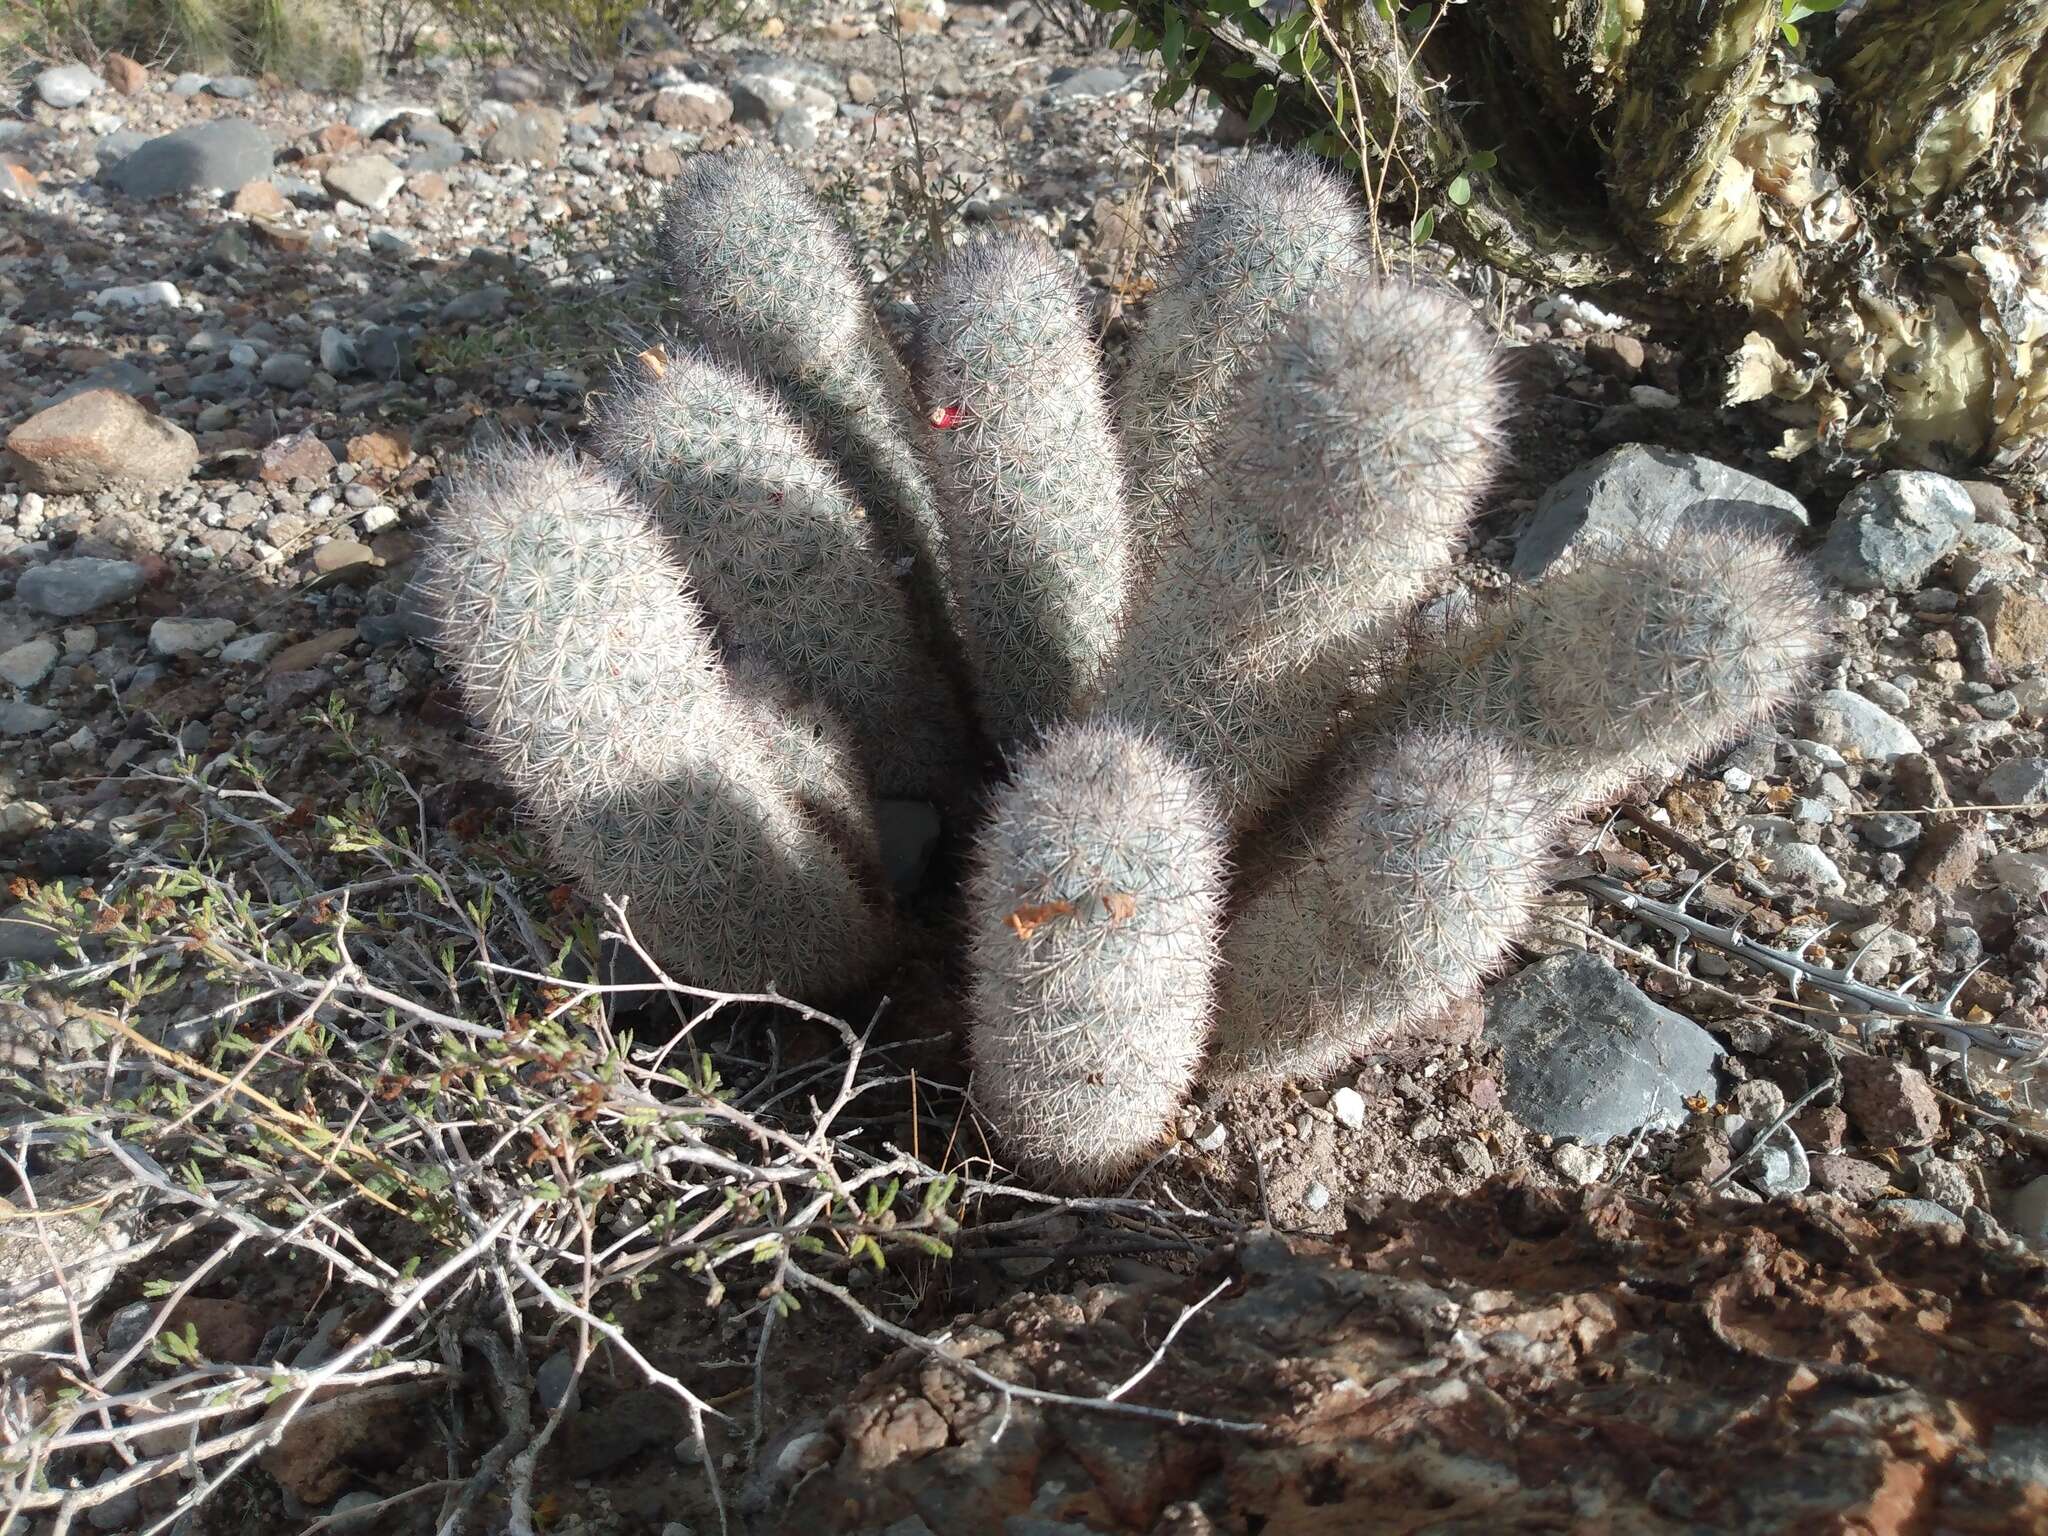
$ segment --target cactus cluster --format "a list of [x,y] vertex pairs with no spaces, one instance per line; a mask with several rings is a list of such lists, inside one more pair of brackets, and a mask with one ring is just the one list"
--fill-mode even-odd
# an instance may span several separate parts
[[671,195],[661,243],[682,339],[628,359],[595,424],[595,459],[519,447],[486,453],[458,479],[432,544],[445,644],[483,738],[567,865],[592,891],[615,897],[664,967],[702,986],[841,994],[885,975],[907,927],[883,881],[875,797],[931,800],[971,845],[962,916],[927,891],[918,908],[966,931],[965,1022],[975,1101],[1015,1159],[1050,1178],[1099,1184],[1153,1153],[1193,1085],[1335,1071],[1392,1027],[1426,1018],[1495,968],[1527,921],[1558,833],[1606,796],[1745,733],[1799,690],[1822,644],[1816,592],[1788,549],[1681,520],[1660,541],[1582,550],[1574,565],[1443,634],[1419,635],[1417,607],[1446,580],[1498,451],[1504,406],[1488,339],[1455,297],[1368,276],[1360,216],[1340,183],[1305,159],[1254,156],[1218,179],[1193,210],[1115,387],[1106,382],[1076,275],[1040,241],[1000,236],[957,252],[923,298],[915,381],[887,345],[846,239],[787,169],[763,154],[697,159]]

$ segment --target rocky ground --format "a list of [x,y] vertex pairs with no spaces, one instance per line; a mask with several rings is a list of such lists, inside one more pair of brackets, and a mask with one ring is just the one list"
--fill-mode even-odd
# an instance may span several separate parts
[[[1131,59],[1078,51],[1027,5],[911,12],[899,47],[870,11],[825,12],[770,36],[639,54],[604,82],[569,87],[520,69],[408,71],[351,99],[111,64],[38,76],[0,133],[0,422],[0,865],[27,882],[88,882],[158,817],[147,774],[173,752],[248,751],[310,798],[336,788],[315,705],[341,698],[445,818],[493,801],[407,589],[442,474],[479,432],[575,433],[617,341],[660,325],[659,292],[643,278],[648,212],[688,155],[734,144],[776,144],[845,213],[899,322],[937,234],[1022,224],[1040,229],[1087,269],[1112,351],[1166,226],[1236,146],[1214,108],[1152,109],[1156,78]],[[1824,480],[1762,456],[1775,433],[1713,409],[1711,361],[1638,335],[1593,304],[1463,276],[1497,326],[1520,406],[1508,468],[1477,531],[1459,602],[1546,569],[1587,528],[1633,528],[1677,503],[1773,525],[1807,542],[1830,580],[1839,651],[1812,706],[1613,819],[1566,853],[1566,875],[1615,877],[1668,902],[1705,877],[1689,911],[1807,956],[1928,1001],[1957,988],[1952,1019],[1987,1032],[2048,1022],[2048,537],[2033,488],[1913,473]],[[1601,903],[1564,887],[1513,974],[1417,1040],[1391,1041],[1343,1079],[1195,1103],[1152,1179],[1201,1204],[1296,1231],[1340,1233],[1392,1198],[1469,1191],[1499,1176],[1756,1202],[1829,1194],[1886,1223],[1967,1226],[1975,1241],[2048,1247],[2048,1091],[1946,1030],[1830,1018],[1825,999]],[[0,961],[51,959],[52,937],[17,915],[0,923]],[[1012,1281],[1068,1272],[991,1272],[992,1306]]]

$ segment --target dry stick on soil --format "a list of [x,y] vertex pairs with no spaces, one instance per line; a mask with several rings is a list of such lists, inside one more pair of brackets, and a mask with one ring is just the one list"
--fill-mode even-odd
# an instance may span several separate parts
[[1856,1011],[1842,1015],[1866,1034],[1881,1021],[1908,1024],[1940,1034],[1950,1046],[1967,1055],[1972,1048],[2009,1062],[2031,1063],[2048,1057],[2048,1038],[1996,1025],[1977,1025],[1957,1018],[1949,1011],[1973,972],[1967,974],[1935,1005],[1857,980],[1852,973],[1861,953],[1845,967],[1822,966],[1804,958],[1803,949],[1819,939],[1818,933],[1795,951],[1769,946],[1736,930],[1708,922],[1675,905],[1629,891],[1618,883],[1601,876],[1582,876],[1563,882],[1566,886],[1638,916],[1673,935],[1710,946],[1787,981],[1796,1001],[1801,984],[1853,1006]]
[[[917,1351],[1001,1395],[1005,1414],[991,1440],[1000,1440],[1014,1402],[1025,1401],[1170,1424],[1182,1428],[1205,1428],[1234,1433],[1255,1433],[1263,1427],[1255,1422],[1227,1420],[1184,1411],[1128,1403],[1108,1397],[1091,1398],[1022,1386],[999,1377],[949,1350],[942,1340],[930,1338],[890,1323],[873,1312],[843,1288],[790,1264],[784,1272],[800,1289],[813,1290],[828,1296],[852,1313],[864,1328]],[[1178,1325],[1156,1353],[1163,1355]],[[1138,1375],[1143,1376],[1157,1363],[1156,1357]]]

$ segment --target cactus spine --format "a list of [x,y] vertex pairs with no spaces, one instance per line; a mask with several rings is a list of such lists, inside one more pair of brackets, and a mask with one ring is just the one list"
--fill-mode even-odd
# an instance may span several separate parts
[[1188,1086],[1208,1035],[1224,884],[1224,833],[1198,777],[1159,745],[1117,724],[1060,726],[1018,763],[1011,783],[998,794],[970,882],[971,1038],[976,1101],[1027,1167],[1092,1184],[1126,1171],[1159,1145]]
[[1197,478],[1202,457],[1230,412],[1238,377],[1268,337],[1321,290],[1365,271],[1365,222],[1342,182],[1307,155],[1260,154],[1225,172],[1198,200],[1175,240],[1165,281],[1149,301],[1117,393],[1117,426],[1125,448],[1131,481],[1130,517],[1140,564],[1147,564],[1177,530],[1183,496]]
[[1119,461],[1074,278],[1065,264],[1040,243],[1004,239],[974,246],[950,263],[927,300],[924,334],[925,394],[933,406],[936,460],[964,640],[986,728],[999,745],[1017,744],[1066,715],[1098,675],[1116,637],[1127,588],[1127,538]]
[[1243,827],[1276,801],[1329,744],[1335,713],[1356,671],[1386,646],[1430,582],[1444,573],[1492,459],[1501,407],[1488,346],[1457,303],[1418,289],[1359,280],[1324,293],[1268,344],[1250,369],[1238,412],[1218,442],[1181,538],[1169,548],[1110,669],[1102,707],[1158,729],[1214,776],[1226,816]]
[[1377,743],[1324,814],[1310,819],[1227,930],[1214,1076],[1227,1084],[1285,1075],[1310,1076],[1342,1068],[1394,1026],[1429,1017],[1483,978],[1525,924],[1541,889],[1540,865],[1555,819],[1530,792],[1528,770],[1502,745],[1467,731],[1424,729]]
[[563,455],[511,447],[486,455],[454,481],[430,551],[430,582],[441,609],[442,633],[469,707],[505,777],[524,799],[562,863],[596,893],[626,898],[628,921],[659,961],[690,981],[737,990],[777,986],[832,991],[859,983],[885,956],[888,919],[864,892],[842,854],[798,809],[784,757],[763,738],[759,708],[738,697],[722,670],[703,618],[646,512],[618,484]]
[[1661,765],[1692,762],[1737,739],[1795,697],[1825,647],[1820,595],[1800,562],[1777,540],[1747,532],[1704,528],[1682,521],[1663,536],[1591,546],[1573,566],[1510,600],[1501,617],[1417,660],[1414,676],[1401,691],[1400,715],[1411,721],[1463,724],[1496,735],[1529,760],[1541,794],[1562,809],[1583,810],[1599,804]]
[[883,794],[945,798],[960,787],[971,748],[964,721],[920,636],[905,593],[860,510],[775,396],[697,351],[646,352],[600,413],[596,436],[605,461],[646,499],[719,625],[721,651],[754,656],[848,723]]
[[797,177],[768,153],[693,158],[667,200],[660,246],[685,325],[722,360],[768,378],[814,430],[892,546],[911,558],[913,584],[925,622],[941,627],[946,609],[946,550],[929,477],[916,447],[921,429],[904,370],[880,332],[861,276],[842,230]]

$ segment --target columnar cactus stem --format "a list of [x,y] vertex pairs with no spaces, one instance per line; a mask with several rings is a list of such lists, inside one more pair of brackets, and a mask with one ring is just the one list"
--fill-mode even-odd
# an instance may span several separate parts
[[1095,1184],[1125,1172],[1164,1142],[1208,1036],[1224,883],[1224,834],[1197,776],[1158,745],[1119,725],[1061,726],[1021,760],[993,809],[970,884],[971,1043],[976,1101],[1023,1164],[1057,1178]]
[[1269,342],[1244,375],[1241,400],[1192,499],[1187,530],[1171,544],[1110,669],[1100,707],[1159,730],[1214,776],[1227,817],[1240,828],[1259,818],[1330,744],[1337,709],[1356,670],[1385,648],[1427,587],[1445,571],[1492,460],[1502,406],[1488,344],[1460,303],[1422,290],[1359,280],[1325,292]]
[[629,923],[659,961],[688,981],[721,988],[833,993],[860,984],[887,958],[890,921],[827,835],[805,817],[795,797],[790,755],[766,738],[760,706],[739,697],[720,666],[708,626],[645,509],[613,481],[566,456],[512,447],[484,457],[455,479],[430,548],[430,587],[440,603],[442,637],[470,709],[502,774],[522,797],[558,859],[594,893],[625,898]]
[[893,547],[911,558],[913,584],[925,621],[942,631],[946,614],[946,549],[926,465],[918,449],[923,432],[903,368],[882,335],[845,234],[795,174],[765,151],[693,158],[670,192],[659,242],[684,325],[726,362],[759,373],[775,385],[813,430]]
[[1541,890],[1540,865],[1557,818],[1530,792],[1532,773],[1499,743],[1467,731],[1425,729],[1375,743],[1325,812],[1312,816],[1284,848],[1226,931],[1217,1048],[1208,1074],[1226,1085],[1284,1076],[1312,1077],[1342,1068],[1393,1027],[1426,1019],[1485,976],[1526,923]]
[[1364,215],[1340,179],[1307,155],[1259,154],[1226,171],[1203,193],[1176,237],[1165,280],[1149,300],[1118,390],[1116,416],[1131,478],[1130,513],[1138,562],[1146,567],[1179,528],[1184,494],[1196,480],[1202,458],[1231,414],[1240,375],[1266,339],[1319,293],[1366,270]]
[[952,261],[927,299],[924,332],[925,394],[934,403],[935,453],[963,636],[986,729],[999,745],[1019,744],[1066,715],[1096,679],[1116,636],[1127,591],[1128,547],[1119,461],[1075,281],[1066,264],[1040,243],[1004,239],[974,246]]
[[1572,566],[1511,599],[1499,615],[1419,657],[1395,704],[1400,719],[1480,729],[1510,744],[1542,778],[1536,792],[1563,809],[1589,809],[1660,768],[1683,767],[1742,737],[1799,694],[1826,645],[1817,585],[1790,550],[1769,537],[1682,520],[1663,537],[1589,547]]
[[882,794],[947,799],[958,792],[972,763],[972,738],[872,526],[775,395],[693,349],[643,352],[601,410],[595,436],[606,462],[646,499],[718,625],[721,650],[756,657],[848,724]]

